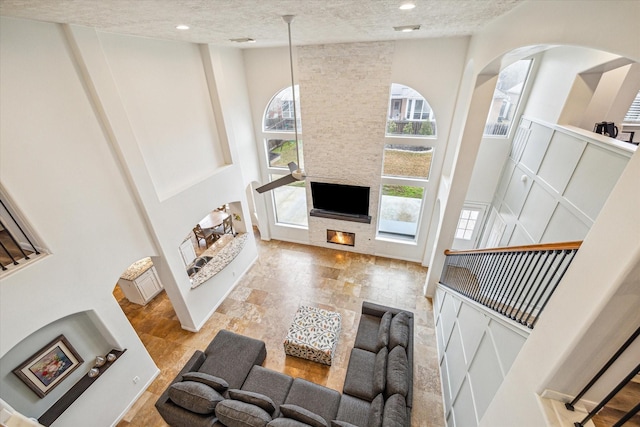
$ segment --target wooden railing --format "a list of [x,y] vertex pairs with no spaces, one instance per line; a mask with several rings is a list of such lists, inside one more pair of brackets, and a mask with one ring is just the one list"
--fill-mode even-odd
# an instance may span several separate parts
[[560,243],[458,251],[445,250],[446,260],[440,281],[443,285],[529,328],[533,328],[543,310],[581,245],[581,242]]

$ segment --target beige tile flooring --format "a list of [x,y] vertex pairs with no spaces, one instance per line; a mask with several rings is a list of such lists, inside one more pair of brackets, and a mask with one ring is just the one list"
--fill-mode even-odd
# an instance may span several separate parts
[[[256,232],[259,256],[257,261],[198,333],[191,333],[181,328],[171,304],[164,292],[144,307],[129,303],[117,287],[113,293],[161,372],[117,427],[143,427],[166,426],[154,406],[155,401],[196,349],[203,350],[221,328],[264,340],[268,354],[264,366],[296,377],[300,377],[342,391],[349,355],[355,339],[362,301],[366,300],[410,310],[416,314],[414,362],[414,398],[412,416],[412,426],[444,427],[441,387],[438,369],[436,342],[431,301],[421,296],[427,269],[415,263],[278,241],[261,241]],[[342,329],[332,367],[284,355],[283,340],[297,308],[301,303],[340,312],[342,316]]]

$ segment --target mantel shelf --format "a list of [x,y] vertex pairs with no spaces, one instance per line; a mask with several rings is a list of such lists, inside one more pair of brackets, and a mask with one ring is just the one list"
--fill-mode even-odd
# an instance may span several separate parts
[[311,209],[310,216],[346,221],[362,223],[371,224],[371,216],[367,215],[355,215],[343,214],[335,212],[318,209]]
[[91,385],[114,363],[119,359],[126,350],[114,350],[109,351],[117,358],[111,362],[107,362],[99,368],[101,373],[94,377],[89,377],[88,373],[84,376],[75,384],[55,403],[43,414],[38,418],[38,422],[44,426],[49,426],[80,397],[85,390]]

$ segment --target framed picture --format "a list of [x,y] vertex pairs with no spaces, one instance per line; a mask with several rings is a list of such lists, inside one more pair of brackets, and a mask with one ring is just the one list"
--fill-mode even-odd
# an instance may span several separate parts
[[79,367],[83,360],[64,335],[60,335],[12,371],[23,381],[23,382],[41,398],[45,396],[65,379],[72,372]]

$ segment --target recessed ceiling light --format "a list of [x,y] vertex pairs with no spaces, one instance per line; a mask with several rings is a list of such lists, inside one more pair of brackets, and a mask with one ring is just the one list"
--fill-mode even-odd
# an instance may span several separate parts
[[415,8],[417,6],[413,3],[407,2],[409,3],[404,3],[398,8],[401,10],[410,10]]
[[401,26],[393,27],[395,31],[408,32],[419,30],[421,26],[419,25],[407,25],[405,26]]
[[240,38],[230,39],[230,41],[240,43],[255,43],[256,41],[255,39],[244,37],[245,38]]
[[182,24],[180,24],[175,27],[178,30],[188,30],[190,27],[188,25]]

